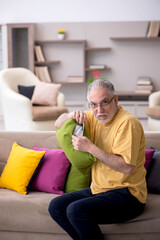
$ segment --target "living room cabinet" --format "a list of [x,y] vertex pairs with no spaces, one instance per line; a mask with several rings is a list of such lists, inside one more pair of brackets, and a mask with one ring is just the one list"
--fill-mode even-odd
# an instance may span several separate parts
[[[119,104],[120,104],[126,109],[130,112],[134,114],[137,118],[143,121],[148,119],[148,117],[146,113],[146,109],[149,105],[148,100],[149,94],[140,93],[140,94],[131,93],[127,92],[129,93],[120,94],[120,98]],[[111,40],[118,41],[131,41],[137,44],[139,43],[137,42],[143,42],[149,41],[153,42],[158,41],[160,40],[160,37],[145,37],[147,36],[142,37],[138,37],[134,36],[136,37],[110,37]]]
[[[34,45],[40,45],[44,54],[45,60],[46,61],[40,62],[35,62],[36,67],[37,66],[48,66],[51,76],[52,81],[55,83],[57,82],[63,84],[69,84],[72,82],[67,81],[68,77],[76,77],[74,78],[81,76],[81,83],[85,83],[85,68],[84,70],[85,62],[85,40],[46,40],[44,41],[36,40]],[[72,83],[80,83],[74,79]],[[70,56],[72,56],[72,62],[70,57]]]
[[9,24],[7,25],[8,33],[8,66],[11,67],[24,67],[30,69],[32,72],[34,69],[34,61],[33,42],[33,24]]
[[126,40],[124,41],[129,40],[137,40],[135,41],[140,40],[157,40],[155,41],[160,40],[160,37],[110,37],[111,40],[121,41]]
[[[35,66],[48,66],[51,73],[52,78],[54,82],[59,82],[59,81],[55,79],[59,76],[55,77],[55,69],[53,70],[55,64],[59,64],[60,66],[55,65],[61,69],[59,70],[65,69],[66,71],[65,67],[69,61],[70,55],[72,55],[72,51],[74,51],[73,55],[75,55],[70,66],[70,69],[67,69],[68,75],[66,73],[63,78],[60,82],[63,84],[66,84],[85,83],[89,76],[89,73],[93,71],[98,71],[102,72],[104,70],[110,70],[110,67],[104,64],[104,68],[103,69],[103,65],[100,61],[101,57],[101,55],[106,55],[106,52],[112,48],[106,47],[96,47],[92,48],[86,47],[87,41],[85,40],[58,40],[44,41],[36,40],[34,45],[40,45],[41,48],[43,52],[45,59],[45,61],[41,62],[35,61]],[[76,78],[76,76],[80,76],[84,79],[80,81],[76,80],[71,81],[67,81],[68,76],[72,76]],[[77,67],[77,71],[73,74],[72,72],[75,67],[76,61],[79,65],[79,70]],[[70,46],[70,52],[68,56],[66,52],[66,51]],[[53,55],[51,55],[51,51],[53,51]],[[90,68],[90,66],[91,65],[94,67]],[[62,51],[62,47],[63,49],[63,54]],[[76,49],[75,47],[76,44]]]
[[112,49],[109,47],[86,47],[85,50],[85,77],[86,81],[91,77],[93,77],[92,74],[93,71],[99,71],[100,73],[100,77],[106,77],[106,71],[112,70],[111,69],[111,68],[108,64],[108,62],[106,66],[107,58],[107,52]]
[[133,114],[139,119],[147,119],[148,117],[145,112],[147,107],[149,106],[148,101],[119,101],[120,106],[121,105],[127,110]]

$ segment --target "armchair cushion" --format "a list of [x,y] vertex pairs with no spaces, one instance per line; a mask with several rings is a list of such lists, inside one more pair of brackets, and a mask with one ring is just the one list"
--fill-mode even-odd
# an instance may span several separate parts
[[69,112],[67,111],[69,110],[65,107],[51,106],[33,106],[32,109],[32,117],[33,121],[37,121],[52,120],[57,119],[61,114]]
[[18,85],[18,87],[19,93],[30,99],[31,99],[35,88],[35,86],[28,86]]
[[146,113],[149,117],[160,120],[160,106],[156,106],[154,107],[149,107],[146,109]]
[[55,106],[57,104],[57,100],[58,92],[61,86],[61,84],[57,84],[41,82],[37,82],[35,87],[33,95],[31,100],[32,102],[32,104],[41,105]]

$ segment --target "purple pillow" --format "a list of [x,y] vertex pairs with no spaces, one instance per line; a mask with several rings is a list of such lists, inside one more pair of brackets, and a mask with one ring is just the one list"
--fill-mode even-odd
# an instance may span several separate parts
[[63,188],[70,163],[63,150],[61,149],[52,149],[35,147],[34,145],[33,150],[42,151],[46,151],[42,162],[37,172],[32,181],[30,186],[30,190],[33,190],[45,192],[59,194],[63,194]]
[[155,149],[146,149],[145,152],[145,160],[146,158],[145,163],[144,165],[146,169],[147,170],[152,159],[152,157],[155,151]]

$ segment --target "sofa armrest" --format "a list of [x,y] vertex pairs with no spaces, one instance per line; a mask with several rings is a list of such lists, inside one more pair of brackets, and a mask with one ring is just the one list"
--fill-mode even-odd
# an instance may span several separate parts
[[[2,93],[1,91],[2,99],[2,105],[3,111],[5,118],[12,118],[12,120],[15,119],[22,118],[22,117],[27,120],[32,120],[32,105],[30,99],[20,94],[15,92],[10,89],[5,89]],[[11,115],[10,113],[14,113],[13,112],[15,113]]]
[[57,106],[62,107],[66,106],[65,105],[65,97],[63,93],[59,92],[57,98]]
[[152,107],[160,105],[160,91],[159,91],[152,93],[149,97],[149,107]]
[[149,117],[160,120],[160,106],[156,106],[154,107],[150,107],[146,108],[146,113]]

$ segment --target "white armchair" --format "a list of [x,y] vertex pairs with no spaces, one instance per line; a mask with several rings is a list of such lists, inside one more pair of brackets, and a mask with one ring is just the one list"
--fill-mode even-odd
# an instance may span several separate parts
[[[47,120],[43,119],[38,121],[33,120],[33,107],[30,99],[18,93],[18,85],[28,86],[35,85],[39,80],[30,70],[23,68],[11,68],[0,71],[0,89],[2,108],[4,119],[5,130],[10,131],[45,131],[56,130],[54,127],[54,123],[57,117],[63,112],[69,111],[65,107],[65,97],[63,93],[59,92],[57,99],[57,105],[56,107],[50,107],[53,114],[53,108],[54,108],[54,112],[53,117],[47,117]],[[47,109],[46,107],[43,108]]]
[[148,130],[153,131],[160,131],[160,91],[156,91],[158,92],[153,92],[149,97],[149,106],[146,110],[146,112],[148,116]]

